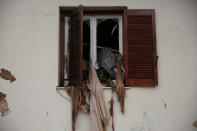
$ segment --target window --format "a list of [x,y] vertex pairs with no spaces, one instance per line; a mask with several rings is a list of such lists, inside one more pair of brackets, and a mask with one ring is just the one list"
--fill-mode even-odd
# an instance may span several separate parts
[[[84,59],[89,59],[90,55],[96,68],[96,62],[99,58],[99,53],[102,48],[108,48],[113,51],[122,53],[124,58],[125,80],[125,84],[128,86],[154,86],[158,85],[157,72],[157,61],[156,46],[155,23],[155,14],[154,10],[150,9],[136,9],[138,10],[127,9],[127,7],[84,7],[81,6],[77,7],[60,7],[60,33],[59,66],[59,86],[64,86],[65,78],[68,78],[64,73],[68,65],[69,67],[67,71],[69,83],[76,86],[81,85],[84,77],[83,69],[84,65]],[[65,54],[69,54],[66,60],[65,59]],[[107,32],[112,36],[107,37]],[[66,61],[69,57],[69,65]],[[65,36],[68,36],[68,39],[65,39]]]

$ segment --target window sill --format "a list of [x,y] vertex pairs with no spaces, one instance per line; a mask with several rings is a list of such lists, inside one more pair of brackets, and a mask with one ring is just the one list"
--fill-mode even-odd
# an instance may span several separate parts
[[[66,87],[61,86],[57,86],[56,88],[60,90],[62,90]],[[113,87],[103,87],[103,89],[111,89]],[[132,87],[125,87],[125,89],[130,89]]]

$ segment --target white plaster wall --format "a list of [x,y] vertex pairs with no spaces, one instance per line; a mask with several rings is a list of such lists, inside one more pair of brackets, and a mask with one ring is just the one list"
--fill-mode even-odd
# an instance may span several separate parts
[[[125,115],[120,114],[119,104],[115,102],[115,127],[116,131],[196,131],[192,124],[197,118],[197,70],[197,1],[195,0],[103,0],[35,0],[0,0],[0,68],[4,68],[8,69],[16,76],[17,80],[11,84],[7,81],[0,79],[0,91],[6,93],[9,106],[11,111],[6,117],[0,117],[0,131],[71,131],[71,104],[58,95],[55,90],[58,82],[58,6],[79,5],[79,4],[88,5],[101,6],[106,5],[110,6],[114,5],[123,6],[134,9],[138,8],[141,9],[149,8],[156,9],[156,17],[157,49],[159,57],[158,67],[159,77],[159,86],[156,88],[132,88],[127,90],[125,108]],[[89,116],[80,112],[77,120],[76,131],[89,131]],[[111,97],[111,90],[105,90],[106,101]],[[112,131],[110,126],[107,131]]]

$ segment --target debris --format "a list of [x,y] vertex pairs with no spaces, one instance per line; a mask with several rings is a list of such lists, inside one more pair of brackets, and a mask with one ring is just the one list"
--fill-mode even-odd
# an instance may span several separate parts
[[10,80],[11,83],[17,79],[13,76],[15,75],[12,75],[10,71],[3,69],[1,69],[0,76],[2,78],[6,80]]
[[100,67],[100,68],[96,70],[98,78],[99,78],[100,82],[104,85],[108,85],[108,79],[110,79],[110,75],[109,74],[104,68]]
[[117,67],[116,80],[116,91],[118,100],[120,103],[121,109],[121,111],[124,115],[124,106],[125,92],[125,88],[123,82],[123,75],[121,69],[122,61],[121,56],[122,55],[118,54],[117,58],[117,62],[116,69]]
[[104,48],[103,50],[102,48],[98,55],[98,59],[99,67],[101,67],[105,69],[110,75],[111,77],[115,76],[114,68],[116,65],[116,59],[115,52],[114,54],[111,50],[110,52],[109,50]]
[[115,88],[115,86],[112,80],[111,79],[107,79],[107,85],[108,87],[112,87],[112,93]]
[[104,97],[103,90],[102,86],[98,78],[95,70],[92,64],[92,63],[90,59],[89,80],[89,86],[88,86],[90,90],[90,109],[91,129],[89,130],[94,131],[105,131],[106,129],[106,125],[107,125],[109,120],[109,116],[108,112],[106,108],[105,101]]
[[1,116],[5,116],[7,114],[9,110],[7,102],[8,101],[4,98],[6,98],[6,94],[3,94],[1,91],[0,94],[0,108]]

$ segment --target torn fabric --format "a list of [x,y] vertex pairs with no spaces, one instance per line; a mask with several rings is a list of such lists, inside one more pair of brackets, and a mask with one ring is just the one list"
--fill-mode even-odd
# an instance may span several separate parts
[[95,70],[92,63],[91,64],[91,60],[90,59],[89,80],[90,98],[90,113],[91,131],[105,131],[106,125],[108,124],[109,120],[109,114],[107,108],[106,110],[106,105],[104,97],[103,90],[102,86],[98,78]]
[[68,94],[71,98],[72,102],[72,131],[75,131],[75,125],[77,117],[79,110],[82,110],[84,112],[89,112],[89,108],[85,100],[85,98],[82,87],[67,86],[65,89]]
[[117,58],[117,62],[116,69],[117,67],[116,80],[116,91],[118,100],[120,103],[121,108],[121,112],[124,113],[124,106],[125,92],[125,88],[123,82],[123,77],[121,69],[121,62],[122,64],[121,59],[121,55],[119,54]]

